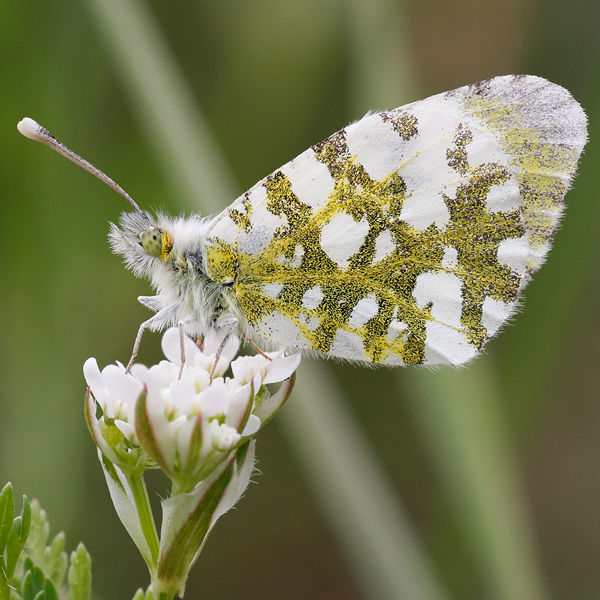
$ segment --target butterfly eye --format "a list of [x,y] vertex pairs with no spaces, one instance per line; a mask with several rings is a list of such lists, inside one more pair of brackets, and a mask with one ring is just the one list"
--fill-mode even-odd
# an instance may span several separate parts
[[163,234],[161,230],[157,228],[151,228],[141,233],[141,242],[142,246],[147,253],[152,256],[158,257],[161,255],[163,248]]

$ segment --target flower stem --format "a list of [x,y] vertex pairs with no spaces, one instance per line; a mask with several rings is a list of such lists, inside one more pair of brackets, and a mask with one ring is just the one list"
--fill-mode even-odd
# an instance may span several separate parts
[[159,540],[157,531],[150,505],[145,481],[142,475],[128,475],[127,477],[133,495],[137,510],[142,531],[150,549],[154,569],[157,565],[159,550]]

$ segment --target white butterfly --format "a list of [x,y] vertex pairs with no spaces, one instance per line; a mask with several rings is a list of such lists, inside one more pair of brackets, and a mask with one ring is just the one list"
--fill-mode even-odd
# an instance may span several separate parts
[[112,181],[69,150],[30,118],[18,124],[22,134],[46,143],[106,181],[129,200],[135,211],[121,215],[120,227],[111,225],[110,244],[137,276],[149,277],[157,295],[138,299],[156,314],[140,326],[135,346],[134,358],[144,329],[160,330],[175,324],[192,337],[215,331],[224,339],[230,331],[241,334],[262,348],[280,348],[370,364],[463,364],[473,358],[516,310],[521,290],[545,259],[587,136],[585,113],[568,91],[537,76],[505,76],[467,86],[390,111],[371,114],[327,138],[264,179],[216,217],[174,218],[146,213]]

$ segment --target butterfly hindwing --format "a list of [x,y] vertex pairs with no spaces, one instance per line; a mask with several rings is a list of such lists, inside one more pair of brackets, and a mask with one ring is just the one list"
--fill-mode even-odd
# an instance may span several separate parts
[[207,271],[214,280],[231,284],[229,299],[247,334],[263,345],[283,346],[353,361],[381,364],[462,364],[472,359],[515,311],[520,291],[545,258],[586,138],[584,112],[565,89],[533,76],[508,76],[468,86],[390,111],[370,115],[330,136],[254,186],[211,223],[206,242]]

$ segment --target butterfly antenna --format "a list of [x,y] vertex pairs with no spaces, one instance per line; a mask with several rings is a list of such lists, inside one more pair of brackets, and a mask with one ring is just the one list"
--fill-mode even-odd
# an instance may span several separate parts
[[61,142],[45,128],[40,125],[31,118],[25,118],[18,123],[17,127],[20,133],[28,138],[45,144],[101,180],[125,198],[137,212],[143,212],[134,200],[117,184],[110,178],[101,171],[72,151]]

